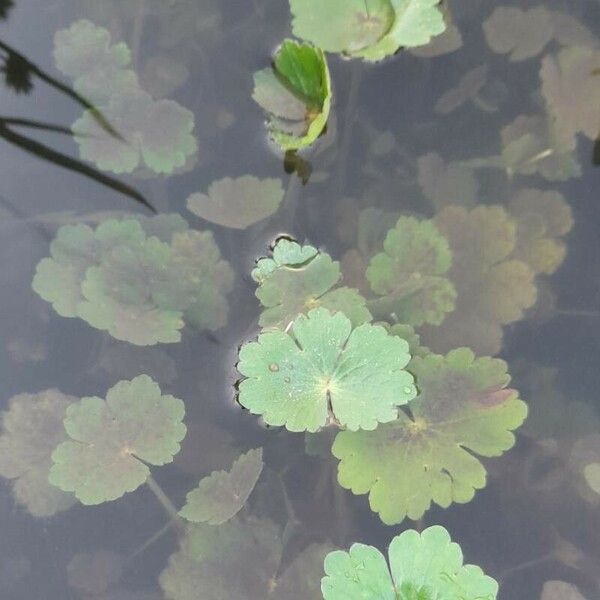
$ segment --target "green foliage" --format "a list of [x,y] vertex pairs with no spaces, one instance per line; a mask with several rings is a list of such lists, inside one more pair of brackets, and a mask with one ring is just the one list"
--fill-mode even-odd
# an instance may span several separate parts
[[311,144],[320,136],[326,126],[329,115],[331,102],[331,85],[328,67],[322,50],[307,44],[301,44],[288,39],[284,41],[275,54],[272,67],[255,73],[253,99],[270,115],[267,126],[273,140],[284,150],[293,150],[302,148]]
[[2,432],[0,436],[0,475],[12,481],[12,491],[16,502],[24,506],[35,517],[48,517],[70,508],[76,501],[73,495],[59,490],[48,484],[48,475],[51,464],[50,456],[56,445],[66,439],[63,424],[63,420],[67,407],[78,399],[66,395],[53,388],[36,394],[20,394],[10,398],[8,410],[2,412]]
[[155,216],[103,221],[95,230],[85,224],[67,225],[60,228],[50,246],[50,257],[42,259],[36,269],[32,287],[42,298],[51,303],[58,314],[67,317],[80,317],[94,327],[108,331],[113,337],[139,345],[179,342],[184,321],[199,328],[218,329],[227,321],[227,302],[225,296],[232,288],[233,274],[229,264],[222,259],[211,233],[189,230],[186,222],[178,215]]
[[324,565],[326,575],[322,581],[322,592],[325,600],[458,600],[495,600],[498,590],[498,582],[484,574],[479,567],[472,565],[463,565],[463,556],[459,545],[452,542],[446,529],[440,526],[432,526],[419,533],[414,530],[407,530],[393,539],[389,547],[389,567],[384,556],[375,547],[357,543],[352,545],[349,552],[335,551],[327,555]]
[[393,54],[401,47],[415,47],[427,44],[433,37],[442,33],[446,28],[442,12],[438,9],[438,0],[290,0],[290,5],[293,16],[293,31],[296,36],[311,42],[327,51],[342,53],[348,56],[362,58],[368,61],[377,61]]
[[341,485],[356,494],[369,493],[370,506],[386,524],[397,524],[407,517],[415,520],[421,518],[432,502],[447,508],[452,502],[465,503],[472,499],[476,490],[485,487],[486,470],[474,454],[488,457],[500,455],[514,445],[513,430],[520,426],[526,417],[527,409],[514,390],[505,388],[509,381],[504,362],[498,359],[476,358],[468,348],[452,350],[446,357],[433,354],[413,359],[410,368],[416,379],[420,395],[409,403],[408,413],[400,412],[396,421],[380,426],[373,432],[339,432],[331,451],[339,460],[338,479]]
[[110,32],[106,29],[95,25],[87,19],[82,19],[72,23],[69,28],[59,30],[55,33],[53,54],[56,67],[64,74],[72,78],[74,89],[92,103],[105,103],[114,93],[137,85],[137,76],[131,68],[131,54],[127,44],[122,42],[113,44]]
[[517,225],[504,208],[499,206],[478,206],[470,211],[462,207],[448,206],[435,216],[434,223],[449,242],[454,258],[448,277],[457,291],[456,308],[439,327],[426,327],[420,332],[425,343],[437,352],[444,352],[463,345],[471,348],[478,354],[496,354],[500,350],[502,342],[502,331],[501,326],[522,319],[525,311],[535,303],[537,294],[534,281],[535,273],[531,267],[513,254],[517,247]]
[[203,600],[221,600],[225,598],[244,600],[266,599],[307,600],[317,600],[321,599],[318,582],[323,560],[329,548],[322,545],[313,544],[305,548],[285,569],[281,568],[284,544],[281,530],[271,521],[250,516],[242,520],[237,517],[218,527],[207,525],[190,525],[181,543],[181,548],[170,557],[168,567],[160,574],[160,584],[167,600],[196,600],[201,589]]
[[[598,109],[600,102],[600,76],[598,76],[598,66],[600,62],[600,50],[578,46],[564,48],[555,56],[548,55],[543,60],[540,74],[542,81],[542,91],[550,113],[566,134],[571,135],[582,133],[590,139],[595,141],[600,131],[600,115]],[[573,94],[573,90],[577,90],[577,94]]]
[[360,428],[372,430],[379,424],[397,419],[398,407],[416,396],[412,375],[403,369],[410,360],[407,341],[388,334],[383,327],[363,324],[353,330],[350,320],[341,313],[332,314],[324,308],[318,308],[296,318],[293,322],[289,333],[281,331],[269,331],[261,334],[256,342],[247,343],[240,349],[238,370],[246,378],[239,384],[239,403],[271,425],[284,425],[290,431],[316,431],[327,424],[334,423],[354,431]]
[[235,179],[228,177],[212,183],[209,188],[207,194],[196,193],[191,195],[186,202],[189,210],[198,216],[208,221],[224,226],[237,229],[244,229],[272,215],[278,208],[284,196],[284,191],[281,180],[273,178],[259,179],[249,174]]
[[318,307],[323,307],[333,312],[342,311],[351,321],[356,326],[371,320],[372,316],[366,306],[366,301],[357,290],[343,286],[335,287],[341,281],[341,273],[339,263],[326,254],[309,245],[302,246],[295,242],[281,237],[273,247],[272,256],[259,259],[251,274],[252,278],[259,284],[255,293],[264,309],[260,316],[259,322],[262,327],[277,327],[284,328],[299,314]]
[[74,87],[88,99],[118,133],[118,137],[103,128],[92,110],[86,110],[73,126],[81,157],[95,164],[100,169],[117,173],[131,173],[143,167],[156,174],[170,174],[187,166],[197,150],[197,143],[193,134],[194,114],[173,100],[156,100],[140,87],[136,73],[130,69],[130,51],[125,43],[111,44],[110,31],[87,20],[80,20],[73,23],[70,28],[56,32],[54,42],[54,56],[57,67],[64,73],[74,79]]
[[566,253],[566,245],[561,238],[569,233],[573,225],[572,210],[559,192],[545,191],[529,188],[525,188],[512,198],[509,205],[509,212],[515,218],[517,225],[517,243],[512,256],[528,264],[536,273],[551,274],[563,263]]
[[186,504],[180,512],[181,516],[190,521],[197,523],[202,522],[217,525],[224,523],[234,517],[243,507],[254,488],[263,469],[262,449],[254,449],[240,456],[233,465],[230,471],[215,471],[209,476],[201,480],[198,486],[187,494]]
[[393,320],[414,325],[429,323],[439,324],[443,321],[445,314],[452,311],[455,305],[456,293],[452,284],[445,276],[452,263],[452,255],[448,243],[431,221],[420,221],[411,217],[401,217],[393,229],[389,230],[384,242],[384,251],[374,256],[371,260],[366,272],[371,288],[381,298],[369,304],[374,316],[387,320]]
[[67,408],[64,427],[70,439],[58,445],[52,454],[52,464],[48,481],[62,490],[72,492],[84,504],[93,505],[116,499],[136,489],[148,479],[150,472],[148,465],[161,465],[172,462],[186,433],[186,428],[182,421],[184,416],[184,403],[171,395],[162,395],[159,386],[146,375],[141,375],[130,381],[120,381],[107,392],[106,400],[96,397],[86,397]]

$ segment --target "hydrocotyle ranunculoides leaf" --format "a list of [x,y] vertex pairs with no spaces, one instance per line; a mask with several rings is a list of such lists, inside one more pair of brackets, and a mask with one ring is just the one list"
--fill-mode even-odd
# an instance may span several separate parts
[[293,322],[290,331],[268,331],[261,334],[256,342],[247,343],[240,349],[238,370],[244,377],[239,386],[239,403],[253,413],[262,416],[267,425],[284,426],[291,431],[316,431],[327,424],[334,423],[354,431],[358,429],[374,430],[378,424],[396,420],[399,406],[405,404],[417,395],[412,375],[404,370],[410,359],[407,341],[390,334],[382,327],[364,323],[353,330],[350,320],[342,313],[333,314],[321,307],[297,317]]
[[255,486],[263,469],[262,448],[251,450],[239,457],[234,463],[230,471],[216,471],[201,480],[198,486],[187,494],[186,503],[180,512],[181,516],[190,521],[198,523],[202,522],[214,525],[219,525],[231,519],[242,509]]
[[331,85],[329,72],[325,57],[321,49],[308,44],[302,44],[289,39],[284,41],[275,54],[272,67],[255,73],[253,98],[269,115],[268,128],[272,138],[284,151],[295,150],[311,145],[321,134],[327,124],[331,103]]
[[60,489],[73,492],[83,504],[93,505],[117,499],[127,492],[132,492],[145,482],[151,473],[147,465],[163,465],[171,462],[180,449],[180,443],[186,435],[186,427],[182,422],[185,411],[182,400],[169,395],[162,395],[159,387],[148,375],[141,375],[130,381],[120,381],[107,392],[106,400],[96,397],[85,397],[68,408],[64,424],[65,430],[71,439],[60,444],[52,454],[53,465],[50,470],[49,481]]
[[284,328],[299,314],[318,307],[323,307],[333,312],[342,312],[351,320],[353,327],[369,321],[373,318],[366,306],[366,299],[355,289],[344,286],[335,288],[342,278],[339,262],[333,261],[329,255],[309,245],[301,246],[296,242],[281,237],[273,248],[272,257],[260,258],[250,276],[259,284],[255,294],[265,308],[259,317],[259,324],[263,327],[277,327]]
[[0,476],[12,480],[13,494],[16,502],[24,506],[34,517],[48,517],[71,507],[77,501],[73,495],[60,490],[48,483],[48,473],[52,463],[50,457],[55,447],[66,439],[63,423],[67,407],[79,399],[72,396],[68,396],[55,389],[50,389],[34,394],[19,394],[10,398],[8,410],[2,412],[2,432],[0,436]]
[[372,258],[366,272],[366,276],[373,291],[380,297],[368,304],[376,317],[392,322],[397,321],[417,326],[425,323],[440,324],[447,313],[455,309],[456,292],[453,285],[445,276],[452,263],[452,254],[448,242],[440,232],[432,221],[423,221],[410,217],[401,217],[393,228],[389,230],[384,241],[384,250]]
[[362,58],[368,61],[377,61],[394,54],[401,47],[415,47],[425,45],[434,37],[442,33],[446,27],[442,13],[439,7],[439,0],[290,0],[291,11],[294,16],[293,31],[296,36],[309,41],[329,52],[341,53],[348,56]]
[[200,193],[192,194],[187,201],[187,206],[189,210],[201,218],[219,225],[236,229],[244,229],[272,215],[278,208],[284,196],[284,191],[281,180],[276,178],[259,179],[250,175],[245,175],[234,179],[228,177],[212,183],[206,194]]
[[488,457],[499,456],[512,447],[515,441],[512,431],[522,425],[527,413],[527,407],[518,397],[517,391],[506,387],[510,381],[504,361],[487,357],[477,359],[468,348],[458,348],[444,356],[432,354],[411,360],[410,369],[415,377],[420,395],[408,405],[408,413],[400,412],[397,421],[380,426],[373,432],[339,432],[331,451],[339,459],[338,480],[341,485],[356,494],[369,494],[370,508],[379,514],[382,521],[390,525],[402,522],[407,517],[414,520],[420,519],[433,502],[445,508],[454,502],[466,503],[472,500],[476,491],[486,486],[486,470],[475,455]]
[[480,567],[473,565],[464,565],[461,547],[452,541],[446,529],[441,526],[432,526],[420,533],[409,529],[393,539],[389,547],[389,565],[381,552],[373,546],[356,543],[346,552],[338,550],[328,554],[324,562],[326,576],[322,580],[321,589],[325,600],[495,600],[498,592],[498,583],[482,571]]

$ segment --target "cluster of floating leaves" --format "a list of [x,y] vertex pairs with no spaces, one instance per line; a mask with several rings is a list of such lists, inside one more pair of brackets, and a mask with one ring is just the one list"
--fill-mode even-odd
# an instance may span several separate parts
[[[197,151],[197,143],[193,134],[194,114],[173,100],[162,99],[156,100],[140,86],[137,75],[131,68],[131,52],[124,42],[113,44],[108,29],[94,25],[91,21],[83,19],[75,22],[67,29],[56,31],[54,43],[54,59],[59,70],[73,79],[74,88],[96,108],[86,111],[73,125],[81,157],[96,164],[98,168],[116,173],[130,173],[144,169],[159,174],[171,174],[189,164]],[[100,112],[117,134],[106,130],[98,120],[96,112]]]
[[211,233],[192,230],[179,215],[161,215],[154,217],[135,217],[119,220],[111,219],[104,221],[94,229],[85,224],[67,225],[60,228],[50,247],[50,257],[42,259],[37,267],[32,286],[41,297],[52,304],[58,314],[65,317],[79,317],[94,327],[109,332],[112,337],[139,345],[178,342],[181,338],[181,328],[187,323],[199,329],[217,329],[225,324],[227,319],[226,295],[233,287],[233,273],[228,263],[223,259]]

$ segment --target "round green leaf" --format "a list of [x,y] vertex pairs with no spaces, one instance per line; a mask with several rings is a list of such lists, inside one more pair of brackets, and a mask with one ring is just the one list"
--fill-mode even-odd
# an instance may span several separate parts
[[410,359],[407,341],[388,334],[383,327],[364,324],[353,330],[349,319],[341,313],[332,314],[321,307],[295,318],[289,333],[278,331],[262,333],[256,342],[247,343],[241,348],[238,370],[245,378],[239,385],[239,403],[271,425],[284,425],[290,431],[316,431],[332,421],[351,430],[376,428],[378,424],[397,419],[397,408],[416,396],[413,377],[403,369]]
[[162,395],[159,386],[146,375],[141,375],[130,381],[120,381],[107,392],[106,400],[96,397],[87,397],[69,407],[64,423],[66,432],[71,439],[60,444],[52,454],[53,465],[49,475],[50,482],[64,491],[72,491],[83,504],[93,505],[116,499],[134,490],[146,481],[150,473],[148,465],[162,465],[170,462],[179,450],[187,429],[182,422],[184,415],[184,405],[182,401],[169,395]]
[[498,583],[484,574],[479,567],[472,565],[463,565],[463,557],[459,545],[452,542],[446,529],[440,526],[432,526],[420,533],[409,529],[393,539],[389,548],[389,568],[383,555],[375,547],[354,543],[349,552],[335,551],[327,555],[324,563],[326,576],[322,579],[322,592],[325,600],[458,600],[494,600],[498,592]]
[[488,457],[500,455],[514,445],[515,438],[511,431],[519,427],[526,417],[528,407],[518,398],[516,390],[506,389],[509,379],[504,361],[488,358],[476,359],[468,348],[452,350],[446,357],[432,354],[412,360],[410,368],[416,379],[420,395],[409,404],[409,414],[400,411],[397,421],[380,426],[373,432],[339,432],[331,451],[339,459],[338,478],[341,485],[356,494],[369,493],[370,506],[386,524],[395,524],[408,517],[414,520],[421,518],[432,502],[447,508],[452,502],[467,503],[486,483],[486,470],[475,455]]
[[203,522],[215,525],[224,523],[236,515],[243,507],[254,488],[262,471],[263,465],[261,448],[250,451],[240,456],[233,465],[230,471],[215,471],[209,476],[201,480],[198,486],[187,494],[186,503],[180,512],[181,516],[190,521],[198,523]]

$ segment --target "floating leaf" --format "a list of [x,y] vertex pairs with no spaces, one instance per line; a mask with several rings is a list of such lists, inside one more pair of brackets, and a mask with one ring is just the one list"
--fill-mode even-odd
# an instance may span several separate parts
[[401,217],[393,228],[389,230],[384,242],[384,251],[372,258],[365,274],[372,289],[380,298],[370,303],[370,308],[376,317],[416,325],[427,323],[441,323],[446,313],[453,311],[456,293],[452,284],[444,275],[452,264],[452,255],[448,243],[431,221],[420,221],[411,217]]
[[511,431],[520,426],[526,417],[527,409],[515,390],[507,389],[509,378],[504,361],[488,358],[476,358],[468,348],[452,350],[446,357],[432,354],[412,360],[410,368],[416,379],[420,395],[409,403],[409,414],[400,411],[398,420],[379,426],[374,432],[346,431],[338,433],[331,452],[339,459],[338,478],[341,485],[356,494],[369,494],[370,506],[386,524],[400,523],[407,517],[414,520],[420,519],[433,502],[445,508],[454,502],[467,504],[486,483],[486,470],[474,454],[487,457],[498,456],[513,446],[515,439]]
[[594,141],[600,131],[600,77],[597,72],[600,67],[600,50],[582,47],[568,47],[560,50],[557,55],[544,57],[540,74],[542,81],[542,91],[550,112],[563,131],[570,135],[581,133]]
[[59,30],[55,33],[53,55],[56,66],[60,71],[74,80],[74,89],[92,103],[105,102],[112,95],[137,84],[137,75],[130,69],[131,55],[128,45],[122,42],[113,44],[109,30],[95,25],[87,19],[81,19],[72,23],[70,28]]
[[483,24],[483,28],[487,42],[494,52],[502,54],[510,54],[510,60],[514,62],[521,61],[534,57],[540,54],[546,46],[553,38],[555,32],[551,12],[540,6],[525,10],[512,6],[497,6],[491,15]]
[[51,464],[50,456],[56,445],[66,439],[63,424],[63,419],[68,406],[78,399],[64,394],[57,390],[51,389],[35,394],[20,394],[10,398],[8,410],[2,412],[2,433],[0,437],[0,476],[12,480],[13,494],[17,503],[24,505],[34,517],[47,517],[70,508],[76,501],[73,495],[59,490],[48,484],[48,475]]
[[103,111],[103,115],[123,140],[104,130],[91,111],[87,111],[72,125],[82,158],[94,163],[99,169],[116,173],[130,173],[143,166],[158,174],[171,174],[177,169],[185,167],[188,161],[197,151],[197,143],[193,134],[194,124],[194,114],[171,99],[153,100],[151,96],[137,86],[132,86],[112,96]]
[[235,179],[227,178],[213,182],[210,186],[207,194],[196,193],[191,195],[186,202],[189,210],[198,216],[208,221],[227,227],[238,229],[244,229],[272,215],[278,208],[284,196],[284,190],[280,179],[273,178],[259,179],[250,175],[246,175]]
[[186,503],[180,512],[181,516],[190,521],[198,523],[203,522],[215,525],[219,525],[231,519],[242,509],[256,484],[263,468],[262,449],[259,448],[248,452],[240,456],[233,465],[230,471],[215,471],[208,477],[202,479],[197,487],[187,494]]
[[186,428],[182,421],[185,412],[183,402],[169,395],[162,395],[159,386],[146,375],[141,375],[130,381],[120,381],[107,392],[106,400],[96,397],[86,397],[68,408],[64,424],[66,432],[71,439],[60,444],[52,454],[53,465],[48,478],[52,484],[65,491],[72,491],[83,504],[92,505],[114,500],[136,489],[146,481],[150,474],[149,465],[161,465],[172,462],[186,433]]
[[262,327],[284,327],[299,314],[318,307],[323,307],[334,312],[339,311],[344,313],[355,326],[371,320],[371,314],[365,305],[366,301],[356,289],[345,287],[334,287],[341,281],[341,273],[339,263],[332,260],[328,254],[308,245],[302,246],[285,238],[280,238],[273,247],[272,258],[260,258],[251,276],[259,284],[255,294],[265,309],[261,314],[259,322]]
[[498,590],[498,583],[475,565],[463,565],[463,556],[459,545],[452,542],[446,529],[440,526],[432,526],[420,533],[409,529],[393,539],[389,547],[389,567],[384,556],[375,547],[357,543],[352,545],[349,552],[335,551],[327,555],[324,564],[326,576],[322,579],[322,592],[325,600],[393,600],[398,599],[405,600],[495,600]]
[[555,580],[550,581],[546,581],[543,586],[540,600],[587,600],[579,591],[575,585],[566,582]]
[[320,600],[319,579],[323,560],[329,548],[314,544],[304,549],[286,569],[281,568],[283,548],[282,534],[277,526],[270,521],[248,517],[242,521],[236,518],[218,527],[207,525],[190,525],[182,541],[180,550],[170,557],[168,567],[160,574],[160,584],[168,600],[196,600],[201,589],[203,600],[220,600],[227,598],[246,600],[263,599]]
[[455,204],[469,207],[476,204],[479,188],[478,182],[475,178],[472,170],[458,163],[446,163],[438,153],[430,153],[418,158],[418,180],[423,193],[433,204],[436,210],[440,210],[448,205]]
[[433,37],[442,33],[445,29],[443,13],[438,9],[438,0],[290,0],[291,11],[294,17],[292,25],[294,34],[313,43],[326,51],[342,53],[348,56],[362,58],[368,61],[377,61],[393,54],[401,47],[414,47],[426,45]]
[[552,274],[562,263],[566,254],[566,247],[561,238],[569,232],[573,225],[572,210],[559,192],[524,188],[510,201],[509,208],[510,213],[517,220],[517,245],[512,256],[526,263],[537,273]]
[[291,40],[285,40],[275,54],[273,67],[255,73],[253,98],[269,115],[268,128],[273,139],[284,150],[295,150],[312,144],[322,133],[327,123],[331,102],[331,88],[329,72],[322,50],[307,44],[300,44]]
[[403,369],[410,359],[407,341],[388,334],[383,327],[364,324],[353,330],[350,320],[341,313],[332,314],[321,307],[296,318],[289,332],[271,331],[261,334],[256,342],[247,343],[241,348],[238,370],[244,377],[239,386],[239,403],[255,414],[261,415],[268,425],[284,425],[290,431],[316,431],[332,421],[351,430],[376,428],[377,424],[394,420],[398,413],[397,407],[415,397],[416,393],[412,376]]

